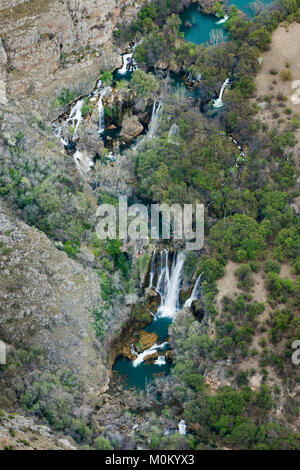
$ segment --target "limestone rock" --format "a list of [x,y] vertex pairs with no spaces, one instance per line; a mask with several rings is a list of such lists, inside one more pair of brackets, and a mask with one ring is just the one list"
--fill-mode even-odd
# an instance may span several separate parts
[[139,121],[138,117],[134,115],[132,116],[125,115],[124,119],[123,120],[121,132],[121,137],[128,142],[129,142],[142,133],[144,129],[142,125]]
[[158,335],[155,333],[149,333],[143,330],[139,333],[139,342],[137,348],[138,348],[140,352],[142,352],[146,350],[151,348],[156,342],[158,338]]
[[109,381],[109,371],[104,364],[106,353],[103,349],[103,357],[95,347],[96,338],[92,323],[92,309],[101,301],[101,292],[97,276],[92,270],[85,268],[54,247],[51,241],[41,232],[28,226],[14,217],[1,201],[0,206],[0,246],[7,248],[4,252],[0,248],[0,336],[3,341],[13,345],[16,349],[23,348],[29,350],[39,348],[43,356],[42,370],[47,373],[68,369],[86,386],[88,394],[97,394],[106,389]]
[[22,416],[17,414],[9,415],[1,410],[0,419],[0,450],[71,450],[76,450],[76,448],[67,438],[60,439],[55,436],[47,426],[40,425],[36,425],[33,419]]
[[[81,61],[88,62],[91,58],[97,65],[97,58],[103,53],[102,49],[112,38],[113,32],[121,15],[125,21],[134,18],[143,1],[118,0],[2,0],[0,7],[0,35],[4,41],[6,52],[10,66],[9,77],[9,91],[13,96],[30,94],[34,90],[42,89],[44,85],[53,82],[56,74],[70,63],[77,69],[79,56]],[[1,74],[1,58],[2,52],[0,46],[0,76]],[[90,69],[86,66],[85,71]]]

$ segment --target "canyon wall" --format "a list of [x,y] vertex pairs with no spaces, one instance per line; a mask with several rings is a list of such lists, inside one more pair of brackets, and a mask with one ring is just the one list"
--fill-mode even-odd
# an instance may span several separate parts
[[43,88],[50,85],[53,81],[57,80],[58,84],[64,84],[65,78],[71,75],[78,81],[78,77],[84,75],[86,79],[102,67],[119,65],[119,54],[113,54],[114,50],[110,41],[119,18],[133,20],[143,0],[27,0],[3,0],[0,7],[0,102],[5,103],[5,85],[7,94],[11,96],[28,96],[43,92]]

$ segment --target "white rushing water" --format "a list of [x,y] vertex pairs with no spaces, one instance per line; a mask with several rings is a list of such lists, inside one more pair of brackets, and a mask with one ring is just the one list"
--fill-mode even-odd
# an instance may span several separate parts
[[73,160],[75,164],[77,169],[81,172],[88,172],[94,165],[93,161],[87,156],[89,155],[84,155],[83,153],[78,150],[77,149],[73,156]]
[[105,122],[104,105],[103,100],[106,95],[110,89],[110,87],[106,87],[101,89],[100,88],[98,95],[99,95],[98,108],[99,124],[98,133],[101,134],[105,131]]
[[157,292],[161,295],[161,304],[158,310],[158,316],[170,318],[175,318],[176,314],[180,309],[179,300],[182,278],[182,273],[185,260],[185,255],[181,252],[180,254],[174,253],[172,266],[170,269],[169,254],[167,250],[163,250],[160,254],[160,263],[158,279],[156,287]]
[[150,271],[150,278],[149,287],[150,289],[153,288],[153,285],[155,273],[155,266],[156,256],[157,248],[156,248],[153,253],[151,262]]
[[136,356],[137,354],[137,358],[133,361],[133,366],[136,367],[137,367],[144,362],[144,359],[148,356],[154,354],[158,352],[158,350],[164,349],[168,344],[169,343],[165,342],[161,344],[159,344],[155,343],[152,347],[146,350],[140,354],[135,353]]
[[83,118],[81,110],[84,102],[84,101],[83,97],[82,99],[78,100],[71,109],[69,117],[66,122],[66,124],[72,123],[73,129],[74,129],[72,141],[76,140],[78,136],[78,130]]
[[60,123],[53,122],[52,126],[54,133],[56,136],[64,146],[68,145],[68,143],[64,138],[62,135],[62,127]]
[[165,356],[159,356],[157,360],[154,363],[154,364],[159,366],[166,365],[166,360]]
[[179,127],[175,122],[171,127],[169,132],[168,139],[168,143],[171,143],[175,145],[179,145],[178,139],[179,135]]
[[229,18],[229,16],[225,14],[224,18],[223,18],[216,22],[216,25],[220,25],[226,23]]
[[219,97],[218,99],[214,100],[213,107],[216,108],[220,108],[224,106],[223,100],[223,96],[225,89],[228,85],[230,83],[230,79],[229,81],[228,77],[222,85]]
[[203,272],[198,278],[195,284],[190,298],[185,302],[184,306],[185,308],[189,308],[191,307],[193,302],[199,299],[200,292],[201,286],[201,282],[203,274]]
[[137,69],[138,67],[133,57],[133,52],[127,54],[123,54],[122,58],[123,60],[123,64],[121,68],[118,70],[119,74],[124,75],[128,72],[126,71],[133,71]]
[[178,427],[179,434],[185,436],[187,432],[187,426],[184,420],[183,419],[179,422]]
[[163,108],[163,103],[156,101],[155,101],[153,105],[151,120],[149,126],[147,137],[152,138],[156,135],[159,125],[159,121]]

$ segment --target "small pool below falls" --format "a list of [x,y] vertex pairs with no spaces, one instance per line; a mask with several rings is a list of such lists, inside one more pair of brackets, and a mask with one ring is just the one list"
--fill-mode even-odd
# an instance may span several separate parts
[[[223,27],[225,22],[213,15],[206,15],[200,12],[198,4],[194,3],[184,10],[180,16],[182,23],[182,32],[184,32],[184,37],[186,41],[198,44],[206,43],[210,41],[210,34],[212,30],[217,30],[219,29],[223,31],[225,38],[226,36],[226,32]],[[244,13],[246,18],[254,18],[254,9],[250,6],[255,2],[250,2],[247,0],[238,0],[234,1],[230,0],[228,4],[228,8],[233,5],[234,5]],[[271,3],[271,0],[262,0],[260,3],[264,5]]]
[[[168,330],[182,306],[191,307],[193,301],[198,299],[200,295],[201,280],[200,276],[195,283],[191,296],[183,305],[180,301],[180,295],[182,287],[182,277],[185,260],[185,256],[184,252],[170,254],[167,249],[160,252],[155,250],[151,263],[149,287],[156,290],[160,297],[161,301],[153,321],[144,330],[149,333],[155,333],[157,337],[156,343],[148,350],[144,353],[137,355],[136,359],[132,360],[122,357],[117,358],[114,365],[113,370],[125,377],[127,387],[135,387],[141,389],[145,388],[145,383],[152,380],[156,376],[169,374],[172,366],[167,360],[165,354],[169,348],[168,341]],[[158,358],[154,364],[148,364],[143,360],[147,355],[158,352]],[[134,344],[131,351],[135,351]]]

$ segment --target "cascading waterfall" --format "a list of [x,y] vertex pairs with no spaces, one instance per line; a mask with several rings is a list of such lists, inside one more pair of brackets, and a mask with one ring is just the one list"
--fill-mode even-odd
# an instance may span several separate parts
[[[157,353],[159,349],[160,350],[164,349],[168,344],[169,343],[165,342],[161,344],[160,345],[156,343],[150,348],[137,355],[137,357],[133,362],[133,366],[136,367],[137,367],[144,362],[144,359],[148,356]],[[161,365],[163,364],[159,364],[157,365]]]
[[178,430],[180,435],[186,435],[187,431],[187,427],[186,423],[183,419],[179,422],[178,426]]
[[180,253],[176,258],[176,261],[173,265],[172,269],[171,276],[169,274],[169,279],[168,288],[165,296],[162,296],[162,301],[161,305],[159,309],[159,314],[164,317],[174,318],[180,307],[179,303],[179,299],[182,279],[182,273],[185,260],[185,256],[184,253]]
[[118,70],[119,74],[124,75],[129,71],[133,71],[137,69],[137,64],[134,59],[133,56],[133,52],[129,53],[122,56],[123,60],[123,64],[121,68]]
[[178,256],[175,252],[172,267],[170,270],[169,259],[169,254],[167,250],[163,250],[160,254],[160,263],[159,274],[156,289],[161,297],[161,304],[158,310],[158,317],[174,318],[180,307],[179,300],[182,278],[182,272],[185,260],[185,256],[182,251]]
[[220,25],[226,23],[229,18],[229,17],[226,13],[224,17],[225,18],[223,18],[216,22],[216,25]]
[[77,139],[78,135],[78,130],[83,118],[81,110],[84,102],[84,99],[80,99],[75,103],[70,112],[69,118],[67,119],[66,124],[67,124],[71,123],[74,129],[73,137],[72,140],[74,141]]
[[147,137],[152,138],[154,137],[157,132],[159,125],[159,118],[160,118],[163,107],[163,103],[156,101],[155,100],[152,111],[152,115],[147,136]]
[[[174,253],[172,267],[170,267],[168,250],[161,250],[160,255],[156,288],[154,285],[155,269],[155,265],[157,258],[157,248],[153,254],[151,263],[150,274],[150,280],[149,287],[154,287],[161,296],[161,304],[158,310],[156,318],[167,318],[174,319],[180,308],[179,299],[181,287],[182,276],[182,272],[185,260],[184,252],[179,254]],[[150,348],[139,354],[135,350],[133,344],[131,347],[131,352],[134,356],[138,356],[133,360],[133,366],[137,367],[143,363],[146,357],[166,348],[168,344],[166,341],[160,344],[156,343]],[[166,364],[166,359],[164,355],[159,355],[154,364],[158,366],[162,366]]]
[[155,249],[152,256],[150,271],[150,280],[149,287],[150,289],[153,288],[153,284],[155,273],[155,267],[156,255],[157,249]]
[[90,170],[94,165],[93,161],[86,155],[82,154],[83,153],[78,150],[77,149],[73,156],[73,160],[75,164],[77,169],[81,172],[82,171],[88,173]]
[[168,143],[171,143],[175,145],[179,145],[178,138],[179,131],[179,127],[175,122],[171,127],[169,133],[168,139]]
[[225,89],[228,85],[230,83],[230,79],[229,81],[228,77],[222,85],[219,97],[218,99],[214,100],[213,107],[216,108],[220,108],[224,106],[223,100],[222,100]]
[[101,88],[98,94],[99,95],[98,108],[99,122],[99,126],[98,133],[101,134],[105,131],[105,120],[104,105],[103,100],[107,93],[110,89],[110,87],[106,87],[102,89]]
[[190,298],[185,302],[184,307],[185,308],[189,308],[191,307],[193,302],[199,299],[202,278],[204,273],[202,273],[198,278],[195,284]]
[[98,133],[101,134],[105,131],[105,125],[104,110],[103,97],[104,96],[100,95],[98,103],[99,124],[99,126]]
[[62,133],[62,126],[55,122],[52,125],[52,126],[54,133],[56,136],[64,146],[67,146],[68,144],[68,142],[63,138]]

